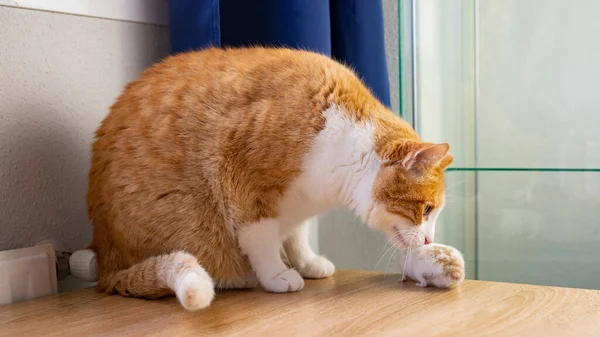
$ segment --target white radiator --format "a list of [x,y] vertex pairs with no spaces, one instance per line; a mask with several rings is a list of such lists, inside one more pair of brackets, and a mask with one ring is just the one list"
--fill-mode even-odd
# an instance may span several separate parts
[[44,244],[37,246],[0,252],[0,305],[23,301],[58,293],[57,285],[56,268],[56,255],[53,246],[49,244]]

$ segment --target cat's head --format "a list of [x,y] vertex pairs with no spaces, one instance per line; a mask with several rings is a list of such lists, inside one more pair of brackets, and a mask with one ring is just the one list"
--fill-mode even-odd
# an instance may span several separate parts
[[395,144],[389,144],[391,148],[384,152],[382,165],[375,179],[373,187],[373,206],[367,218],[367,222],[370,227],[383,231],[393,243],[401,248],[405,248],[409,246],[416,247],[433,242],[435,233],[435,227],[438,216],[444,205],[445,192],[443,171],[452,163],[453,157],[448,153],[449,145],[445,143],[441,144],[435,144],[416,142],[403,142]]

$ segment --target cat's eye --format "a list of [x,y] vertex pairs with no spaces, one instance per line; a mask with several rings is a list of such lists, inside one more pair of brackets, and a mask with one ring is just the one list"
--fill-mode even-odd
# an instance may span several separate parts
[[430,205],[426,205],[423,214],[424,217],[427,217],[433,209],[434,208]]

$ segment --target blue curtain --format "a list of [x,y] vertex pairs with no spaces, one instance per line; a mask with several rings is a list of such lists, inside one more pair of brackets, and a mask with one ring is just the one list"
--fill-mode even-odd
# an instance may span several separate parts
[[385,56],[383,12],[381,0],[173,0],[169,2],[172,52],[176,53],[191,50],[196,50],[211,46],[282,46],[312,50],[329,56],[353,68],[384,105],[390,106],[389,83]]

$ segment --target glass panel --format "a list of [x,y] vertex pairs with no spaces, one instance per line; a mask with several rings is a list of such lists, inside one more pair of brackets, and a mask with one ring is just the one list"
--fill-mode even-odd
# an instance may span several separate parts
[[596,206],[600,189],[600,173],[550,172],[486,172],[479,174],[479,275],[481,279],[590,288],[600,288],[600,259],[600,227],[597,220],[599,213]]
[[[453,0],[411,0],[414,7],[414,27],[416,71],[415,86],[416,129],[424,140],[430,142],[450,142],[455,161],[453,165],[457,167],[475,167],[475,58],[474,13],[475,7],[473,1]],[[458,173],[447,176],[448,192],[447,206],[443,212],[436,230],[436,241],[457,247],[464,254],[468,278],[476,278],[477,272],[475,245],[475,221],[476,199],[472,197],[475,192],[476,182],[474,173]]]
[[411,0],[417,4],[415,16],[415,37],[417,70],[415,79],[417,130],[426,141],[448,141],[457,160],[446,174],[448,183],[447,204],[438,225],[439,241],[455,246],[465,254],[468,277],[487,280],[600,289],[600,224],[597,219],[600,214],[594,206],[600,199],[600,134],[596,129],[600,122],[600,95],[596,94],[596,82],[600,75],[600,40],[596,37],[600,24],[596,17],[600,9],[600,2],[595,0]]
[[600,97],[597,91],[597,82],[600,77],[600,41],[597,36],[600,26],[597,15],[600,10],[600,0],[479,0],[479,53],[479,120],[478,155],[480,167],[600,168],[600,134],[597,130],[600,123]]
[[472,172],[452,172],[446,174],[446,205],[437,221],[436,230],[436,237],[435,241],[455,247],[462,252],[465,260],[466,272],[467,279],[476,279],[478,273],[476,242],[476,219],[475,186],[474,182],[475,174]]
[[[478,173],[477,238],[461,232],[464,219],[474,213],[464,205],[473,204],[474,194],[449,187],[448,205],[441,218],[439,228],[444,231],[445,242],[462,250],[471,241],[477,239],[477,260],[478,278],[483,280],[600,289],[600,228],[597,219],[600,214],[596,206],[600,189],[600,173],[529,171],[522,172],[487,171]],[[447,177],[452,181],[463,181],[476,172],[448,172]],[[475,257],[467,251],[464,258],[471,260]],[[468,275],[473,275],[473,270],[468,270]]]

